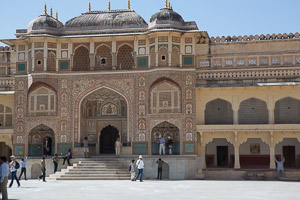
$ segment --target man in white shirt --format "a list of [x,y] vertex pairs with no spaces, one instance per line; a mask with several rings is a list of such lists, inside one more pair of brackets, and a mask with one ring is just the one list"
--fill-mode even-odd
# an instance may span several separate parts
[[11,162],[9,163],[11,175],[11,181],[9,185],[10,188],[13,184],[15,178],[18,185],[19,188],[20,186],[20,185],[19,181],[17,177],[17,169],[14,167],[16,166],[15,157],[13,154],[10,158],[11,158]]
[[280,171],[281,173],[283,178],[285,176],[284,173],[284,166],[285,158],[284,157],[280,160],[282,161],[278,161],[275,156],[275,161],[277,165],[277,178],[279,181],[280,175]]
[[2,200],[8,200],[7,187],[9,172],[9,166],[6,162],[6,157],[0,157],[0,193],[2,193]]
[[20,181],[23,174],[24,172],[25,180],[27,180],[26,175],[26,163],[28,158],[27,157],[26,155],[24,158],[23,157],[20,163],[21,167],[21,173],[19,177],[19,181]]
[[135,182],[140,176],[140,182],[143,182],[142,178],[144,166],[144,163],[142,155],[141,156],[140,154],[139,159],[136,163],[136,168],[137,166],[138,173],[135,179]]

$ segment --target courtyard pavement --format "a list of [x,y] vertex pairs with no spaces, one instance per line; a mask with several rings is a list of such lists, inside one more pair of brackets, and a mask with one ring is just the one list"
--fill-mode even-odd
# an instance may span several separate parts
[[55,181],[41,182],[34,180],[25,181],[23,180],[19,189],[15,182],[13,187],[8,189],[9,199],[18,200],[105,200],[161,200],[165,199],[180,200],[246,200],[295,200],[300,199],[300,183],[296,182],[277,182],[263,181],[259,182],[255,181],[160,181],[146,180],[145,182],[115,181]]

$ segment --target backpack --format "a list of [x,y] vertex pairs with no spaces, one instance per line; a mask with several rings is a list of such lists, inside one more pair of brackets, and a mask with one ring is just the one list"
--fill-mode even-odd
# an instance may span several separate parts
[[20,166],[19,162],[15,161],[15,169],[19,169],[20,167]]

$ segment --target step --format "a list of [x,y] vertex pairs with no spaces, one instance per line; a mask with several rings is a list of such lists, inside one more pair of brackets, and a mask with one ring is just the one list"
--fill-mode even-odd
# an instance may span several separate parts
[[130,177],[60,177],[62,178],[57,178],[54,180],[79,180],[77,181],[82,180],[130,180]]
[[67,175],[63,175],[60,177],[130,177],[130,174],[65,174]]
[[63,174],[58,174],[56,175],[72,174],[129,174],[129,172],[127,171],[70,171],[68,172],[67,172]]

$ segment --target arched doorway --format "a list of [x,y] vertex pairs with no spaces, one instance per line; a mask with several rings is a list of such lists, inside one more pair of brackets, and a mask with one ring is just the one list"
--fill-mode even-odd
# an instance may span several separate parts
[[99,142],[100,140],[100,153],[103,154],[114,154],[115,152],[114,144],[118,137],[119,137],[119,133],[118,129],[110,125],[106,127],[101,131]]
[[53,130],[49,127],[45,125],[42,124],[32,129],[29,134],[28,143],[28,147],[29,147],[28,151],[28,155],[31,156],[41,156],[43,155],[50,156],[55,154],[55,134]]
[[[124,96],[123,96],[117,92],[105,87],[103,87],[91,93],[84,98],[81,103],[80,136],[80,141],[82,144],[84,137],[88,137],[90,146],[90,154],[93,155],[106,154],[110,154],[114,153],[114,147],[113,150],[106,149],[102,149],[103,136],[108,138],[104,138],[105,142],[109,141],[108,137],[108,132],[115,134],[116,131],[108,128],[109,126],[113,127],[117,129],[117,134],[120,138],[123,145],[125,145],[129,142],[128,131],[128,105],[127,101]],[[114,142],[116,138],[114,135]]]
[[[180,132],[178,127],[168,122],[164,122],[156,126],[152,129],[151,139],[152,145],[151,144],[152,150],[152,155],[158,155],[159,153],[159,145],[158,140],[159,142],[159,136],[163,136],[165,138],[166,142],[167,143],[169,136],[173,141],[173,147],[172,154],[179,155],[180,153]],[[166,144],[166,154],[168,154],[168,148]]]
[[7,158],[12,155],[12,150],[10,146],[9,146],[4,142],[0,142],[0,156],[5,156]]

